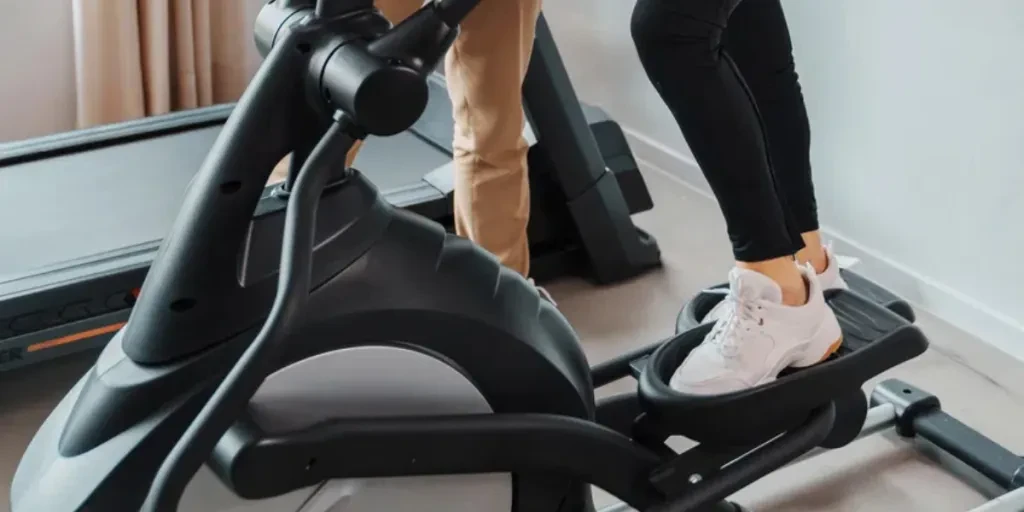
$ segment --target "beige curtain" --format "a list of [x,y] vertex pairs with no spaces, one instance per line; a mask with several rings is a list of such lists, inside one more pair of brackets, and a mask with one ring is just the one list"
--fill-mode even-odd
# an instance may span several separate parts
[[232,101],[241,95],[250,77],[246,59],[247,45],[252,45],[251,27],[246,22],[245,0],[72,0],[76,66],[77,124],[81,128]]

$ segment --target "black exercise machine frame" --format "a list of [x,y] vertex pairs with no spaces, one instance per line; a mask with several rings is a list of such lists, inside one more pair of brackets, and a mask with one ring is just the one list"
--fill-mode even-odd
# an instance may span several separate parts
[[[606,161],[569,78],[544,15],[538,21],[534,48],[523,89],[524,103],[533,131],[542,144],[530,152],[531,168],[555,169],[555,176],[534,176],[533,180],[551,180],[559,187],[587,261],[581,261],[576,246],[553,252],[534,262],[534,276],[541,280],[570,265],[585,264],[589,275],[598,283],[618,282],[660,265],[660,251],[654,238],[633,225],[630,214],[648,210],[653,206],[641,178],[635,174],[635,161]],[[128,319],[149,266],[162,241],[153,240],[51,265],[0,282],[0,372],[103,346]],[[224,124],[235,108],[233,103],[7,144],[0,156],[2,167]],[[389,203],[437,220],[451,215],[450,198],[438,197],[438,183],[421,182],[386,192]],[[451,155],[451,115],[448,111],[419,118],[409,131],[419,139]],[[267,187],[260,198],[263,214],[281,214],[286,202],[273,197],[277,186]],[[433,74],[427,83],[436,95],[443,84],[439,76]],[[429,104],[428,108],[450,108],[449,104]],[[626,140],[614,140],[612,146],[626,145]]]
[[[249,401],[283,349],[283,340],[297,328],[301,310],[313,289],[329,276],[311,273],[316,208],[331,168],[365,131],[385,135],[408,129],[426,106],[425,76],[455,35],[437,19],[447,19],[445,6],[475,4],[477,0],[442,0],[428,5],[391,30],[382,27],[377,38],[364,45],[354,36],[340,42],[329,28],[333,18],[312,17],[277,36],[263,66],[241,100],[186,197],[183,208],[150,273],[131,320],[121,333],[121,349],[138,365],[166,365],[215,348],[262,323],[259,332],[171,450],[158,471],[142,509],[148,511],[172,510],[195,471],[218,449],[225,433],[238,430]],[[489,417],[376,420],[364,419],[318,426],[304,438],[281,439],[234,453],[245,455],[289,456],[310,470],[309,453],[359,449],[345,440],[356,439],[383,449],[384,432],[413,431],[399,451],[392,440],[387,447],[408,462],[411,452],[422,462],[404,470],[452,473],[483,470],[549,471],[555,469],[583,471],[581,478],[606,478],[591,465],[579,468],[562,459],[532,459],[521,454],[539,450],[505,450],[505,459],[484,457],[512,438],[537,448],[590,451],[597,457],[647,450],[621,433],[606,430],[619,440],[600,442],[598,424],[559,418],[496,415]],[[611,488],[632,504],[650,510],[690,510],[697,506],[710,505],[826,441],[837,418],[833,397],[813,395],[814,402],[793,400],[784,429],[777,425],[748,434],[752,449],[738,462],[719,469],[715,477],[693,482],[679,495],[655,497],[653,490],[637,496],[627,487],[655,485],[635,480],[640,472],[593,483]],[[265,287],[245,291],[233,277],[235,249],[240,246],[260,194],[252,175],[263,183],[275,164],[308,134],[294,128],[314,126],[311,119],[294,119],[297,105],[322,99],[336,110],[330,120],[319,119],[326,128],[304,162],[299,158],[286,217],[277,290]],[[831,387],[860,386],[862,375],[877,371],[882,355],[872,347],[827,365],[843,376]],[[679,410],[718,398],[674,396],[656,400],[658,389],[643,385],[664,378],[663,364],[649,364],[641,379],[639,404]],[[915,355],[928,343],[910,326],[878,338],[878,344],[897,347],[891,362]],[[294,475],[300,486],[314,478],[339,476],[358,465],[362,476],[402,471],[373,466],[373,457],[360,457],[345,465],[333,465],[321,475]],[[345,22],[350,31],[364,25],[371,34],[381,18],[364,10],[372,7],[372,0],[348,0]],[[824,370],[816,367],[758,390],[776,397],[805,378],[821,383]],[[692,336],[683,335],[654,352],[653,363],[685,355],[678,345],[692,345]],[[664,428],[651,437],[653,447],[664,440],[661,434],[684,431],[674,423],[678,414],[668,413],[648,423]],[[262,309],[248,306],[266,300],[273,293],[274,303],[264,323]],[[643,475],[657,469],[658,454],[652,451]],[[279,464],[257,464],[257,471],[279,474]],[[265,481],[258,477],[247,493],[256,492]],[[450,448],[442,459],[430,446]],[[681,455],[691,464],[700,451]],[[371,99],[360,96],[373,83]],[[468,454],[466,461],[452,455],[451,451]],[[220,470],[223,475],[238,475],[240,470]],[[315,63],[314,73],[305,74],[310,62]],[[343,269],[348,260],[330,264]],[[238,439],[255,439],[251,431]],[[720,414],[735,414],[728,406]],[[288,444],[293,450],[273,449]]]
[[[850,343],[835,360],[813,371],[794,372],[773,389],[764,386],[748,391],[749,398],[787,406],[789,417],[783,422],[742,423],[742,428],[722,428],[724,418],[745,410],[759,419],[765,416],[741,397],[714,397],[660,396],[650,382],[665,379],[664,359],[678,356],[702,336],[699,329],[592,366],[591,375],[596,388],[627,377],[639,380],[639,392],[616,395],[598,401],[594,421],[544,414],[502,414],[403,418],[366,418],[329,421],[298,432],[273,434],[262,431],[247,414],[229,427],[207,463],[231,490],[245,499],[265,499],[329,479],[560,470],[601,488],[638,510],[663,512],[689,510],[737,511],[743,508],[722,500],[765,475],[800,459],[817,447],[837,449],[857,439],[867,411],[867,402],[858,384],[889,366],[922,353],[928,344],[919,330],[898,315],[855,293],[843,292],[831,296],[831,303],[852,313],[840,319]],[[664,444],[669,436],[682,434],[702,443],[678,455]],[[797,393],[811,386],[826,391],[819,393]],[[825,372],[836,376],[833,382],[821,379]],[[872,318],[863,325],[856,323],[867,314]],[[700,408],[717,401],[717,408]]]
[[939,397],[898,379],[890,379],[878,385],[871,394],[870,402],[873,407],[891,406],[893,410],[895,431],[904,438],[919,438],[927,441],[986,478],[1004,492],[1024,488],[1024,457],[1012,452],[1005,447],[960,421],[943,410]]
[[[325,82],[345,113],[333,111],[315,148],[309,152],[292,188],[283,236],[279,278],[243,290],[234,273],[236,251],[248,230],[265,181],[249,181],[253,171],[268,172],[297,141],[291,122],[310,127],[309,120],[290,117],[308,97],[302,89],[308,54],[332,47],[310,44],[322,20],[315,19],[282,37],[217,141],[149,275],[130,322],[111,351],[123,350],[134,365],[168,377],[159,395],[137,393],[124,400],[146,400],[147,408],[134,412],[122,399],[103,402],[136,417],[90,413],[75,436],[62,436],[59,450],[70,457],[103,441],[96,424],[114,432],[155,408],[174,410],[175,422],[190,423],[154,477],[143,511],[173,510],[191,476],[212,455],[220,475],[254,497],[286,466],[295,470],[286,486],[299,487],[335,476],[378,476],[498,471],[574,473],[649,511],[666,512],[716,506],[722,511],[736,508],[720,500],[754,480],[795,460],[813,447],[827,444],[840,418],[856,417],[854,407],[842,406],[868,377],[923,352],[927,345],[922,333],[896,314],[854,294],[839,293],[829,301],[843,301],[850,312],[872,311],[872,321],[843,327],[851,346],[827,363],[783,377],[771,384],[721,397],[699,397],[667,392],[667,375],[699,340],[701,332],[685,332],[656,349],[640,373],[639,394],[606,401],[595,411],[600,423],[539,414],[328,421],[299,433],[272,437],[244,421],[249,401],[267,374],[280,364],[287,336],[299,333],[300,313],[312,290],[349,265],[366,247],[357,243],[342,257],[320,253],[319,265],[313,269],[317,205],[334,168],[360,134],[352,124],[392,108],[403,111],[369,127],[375,133],[398,132],[421,106],[416,94],[422,69],[394,65],[395,53],[379,51],[390,43],[392,52],[415,47],[414,63],[430,63],[453,34],[435,18],[447,19],[442,6],[470,5],[472,1],[440,0],[365,47],[349,41],[349,57],[367,62],[363,69],[325,64],[323,74],[310,80],[319,87]],[[715,442],[678,455],[664,453],[666,436],[682,433],[702,443],[682,421],[721,424],[721,417],[735,417],[742,408],[748,421],[741,428],[718,429],[744,438],[749,450],[715,448]],[[377,230],[393,219],[370,185],[353,170],[332,189],[350,199],[364,197],[373,214],[354,227],[353,240],[371,245],[359,230]],[[360,101],[358,90],[380,72],[396,90],[379,91],[388,101]],[[763,405],[752,405],[761,396],[791,415],[786,422],[761,424]],[[421,29],[419,40],[388,38],[404,30]],[[356,71],[363,75],[323,81],[319,77]],[[829,444],[836,447],[857,437],[846,432]],[[172,380],[192,384],[191,390],[168,385]],[[535,291],[521,280],[517,283],[539,302]],[[422,43],[436,30],[435,46]],[[634,469],[614,475],[622,463]],[[380,18],[361,10],[371,24]],[[170,435],[158,448],[176,443]],[[274,297],[268,318],[264,305]],[[705,417],[694,417],[693,410],[705,410]],[[199,373],[180,371],[188,364]],[[351,0],[348,6],[373,4]],[[225,366],[231,367],[218,387]],[[263,145],[251,144],[261,134]],[[861,393],[859,406],[867,409]]]
[[[241,420],[228,430],[208,464],[227,486],[244,499],[270,498],[331,479],[524,472],[563,472],[599,487],[641,511],[697,510],[701,506],[718,511],[736,511],[738,507],[722,500],[761,477],[792,462],[821,443],[831,430],[836,417],[832,404],[817,409],[801,426],[760,445],[727,452],[700,446],[669,460],[662,456],[663,447],[656,443],[644,447],[609,425],[562,416],[538,414],[501,414],[336,420],[296,433],[278,436],[264,434],[252,421]],[[620,395],[606,402],[624,399],[635,402],[635,395]],[[604,415],[608,419],[633,420],[613,413]],[[708,475],[706,479],[690,479],[693,474]]]

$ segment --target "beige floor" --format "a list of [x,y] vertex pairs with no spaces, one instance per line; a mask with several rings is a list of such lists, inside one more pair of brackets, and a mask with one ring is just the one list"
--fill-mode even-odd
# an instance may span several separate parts
[[[593,363],[669,334],[679,305],[707,283],[720,281],[728,267],[728,247],[721,222],[713,202],[661,173],[652,171],[646,173],[657,209],[640,217],[639,222],[659,238],[664,254],[664,268],[634,281],[614,287],[598,289],[578,281],[562,281],[551,287],[563,311],[576,327]],[[894,437],[876,436],[775,473],[740,493],[735,499],[756,511],[902,511],[961,512],[982,503],[986,498]],[[1024,420],[1024,378],[1024,366],[934,318],[920,312],[920,324],[934,342],[927,354],[888,373],[885,377],[897,376],[942,397],[947,411],[1018,452],[1024,451],[1024,437],[1018,425]],[[0,510],[8,510],[8,486],[17,461],[33,432],[52,406],[88,365],[87,360],[70,360],[25,372],[0,376],[0,482]],[[599,505],[607,504],[610,498],[598,492]]]

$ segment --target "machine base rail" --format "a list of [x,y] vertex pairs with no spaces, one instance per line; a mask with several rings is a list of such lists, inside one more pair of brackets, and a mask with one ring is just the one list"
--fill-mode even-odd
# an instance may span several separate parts
[[[1024,510],[1024,459],[941,410],[938,399],[933,395],[898,379],[890,379],[879,384],[871,394],[871,407],[857,439],[892,430],[905,437],[921,437],[987,478],[1006,493],[968,512],[1019,512]],[[600,508],[598,512],[629,512],[635,510],[620,503]],[[802,462],[830,450],[818,448],[795,460],[791,464]]]

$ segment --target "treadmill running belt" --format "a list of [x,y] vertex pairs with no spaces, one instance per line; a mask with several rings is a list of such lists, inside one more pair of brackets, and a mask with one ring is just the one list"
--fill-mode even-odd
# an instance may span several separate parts
[[[215,126],[42,160],[32,161],[0,169],[0,239],[4,248],[0,252],[0,283],[13,276],[59,263],[159,240],[166,234],[178,212],[186,188],[205,158],[220,129]],[[355,162],[383,192],[417,183],[425,173],[450,161],[448,156],[409,132],[384,139],[369,139]]]

